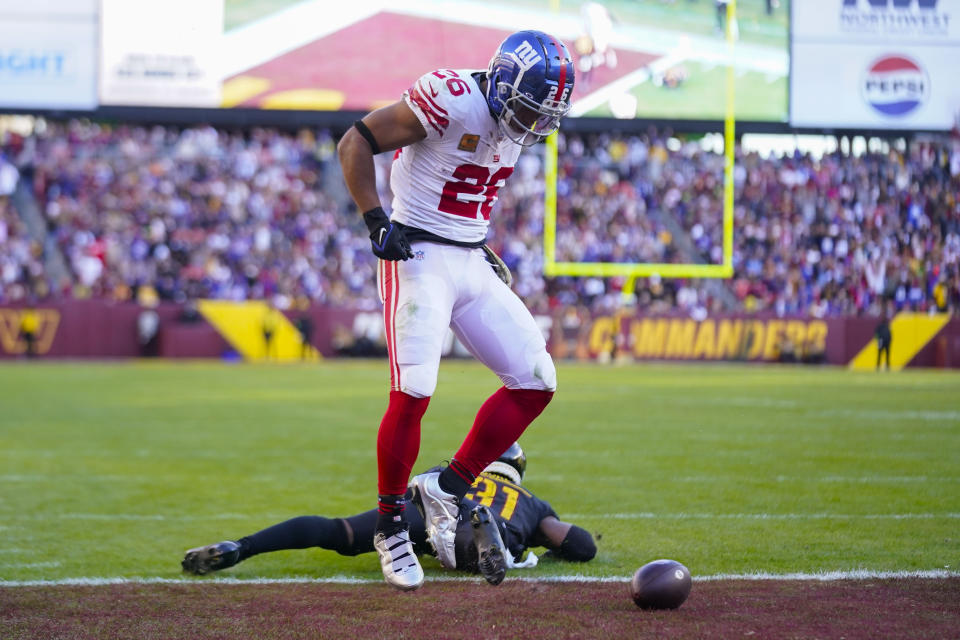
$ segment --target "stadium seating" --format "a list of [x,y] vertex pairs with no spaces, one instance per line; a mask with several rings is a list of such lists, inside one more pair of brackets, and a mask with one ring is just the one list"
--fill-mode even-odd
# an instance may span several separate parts
[[[46,281],[38,245],[26,238],[9,199],[0,195],[0,301],[46,295],[129,299],[147,285],[167,300],[269,298],[280,307],[311,304],[376,308],[375,265],[366,237],[344,191],[330,134],[321,130],[286,133],[271,129],[233,131],[208,127],[110,126],[82,121],[50,122],[33,138],[34,158],[18,169],[33,180],[33,191],[55,243],[71,268],[68,287]],[[960,145],[942,138],[881,154],[773,157],[738,153],[736,172],[734,277],[718,285],[700,281],[664,281],[654,277],[637,285],[637,303],[648,309],[702,313],[715,309],[827,315],[878,313],[884,300],[911,310],[960,309]],[[694,142],[680,143],[654,131],[636,136],[566,134],[560,140],[557,258],[564,261],[659,262],[720,262],[723,159]],[[516,275],[515,288],[536,313],[575,304],[601,311],[623,305],[622,279],[542,277],[543,162],[536,152],[523,155],[494,212],[489,239]],[[389,170],[389,153],[377,159],[385,175]]]

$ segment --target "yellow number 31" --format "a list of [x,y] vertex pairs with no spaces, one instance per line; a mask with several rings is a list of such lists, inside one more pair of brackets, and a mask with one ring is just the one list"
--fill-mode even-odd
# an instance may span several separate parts
[[504,520],[509,521],[514,513],[519,495],[519,492],[509,486],[500,485],[486,478],[478,477],[474,486],[477,490],[465,495],[466,498],[477,502],[481,505],[488,507],[492,506],[499,488],[505,496],[504,503],[500,510],[500,517]]

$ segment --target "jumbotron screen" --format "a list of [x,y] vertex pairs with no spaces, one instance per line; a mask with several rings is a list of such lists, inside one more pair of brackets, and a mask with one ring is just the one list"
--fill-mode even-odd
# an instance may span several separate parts
[[[368,110],[394,101],[422,74],[437,68],[485,68],[497,45],[513,30],[537,27],[563,40],[576,60],[577,79],[573,98],[573,116],[720,119],[724,118],[726,65],[730,51],[725,36],[725,3],[710,1],[669,3],[620,0],[601,2],[518,0],[507,2],[457,2],[429,0],[384,3],[274,2],[272,12],[250,11],[251,2],[228,0],[225,7],[223,46],[225,62],[222,87],[223,106]],[[735,72],[739,119],[786,121],[789,6],[770,0],[740,0],[736,25]]]
[[[565,41],[576,61],[577,80],[573,97],[573,116],[720,120],[724,118],[729,54],[725,3],[712,0],[664,2],[549,0],[472,1],[416,0],[334,2],[330,0],[171,0],[160,3],[146,0],[51,0],[44,5],[50,43],[43,52],[35,51],[35,39],[17,40],[24,19],[42,25],[45,16],[19,9],[14,0],[0,0],[0,21],[10,28],[0,46],[28,61],[36,73],[30,78],[0,66],[0,107],[4,107],[4,84],[20,80],[18,108],[31,101],[22,89],[49,83],[66,106],[89,104],[92,95],[103,106],[259,108],[285,110],[369,110],[394,101],[422,74],[438,68],[485,69],[498,44],[509,32],[530,27],[546,31]],[[786,122],[789,57],[789,0],[739,0],[733,30],[737,119]],[[77,64],[90,50],[75,46],[69,54],[71,72],[36,59],[54,60],[69,39],[100,43],[94,63]],[[83,5],[86,28],[81,35],[54,32],[71,22],[57,17],[56,12],[73,14]],[[61,96],[68,77],[82,99],[68,99]],[[57,107],[56,101],[43,100],[37,108]]]

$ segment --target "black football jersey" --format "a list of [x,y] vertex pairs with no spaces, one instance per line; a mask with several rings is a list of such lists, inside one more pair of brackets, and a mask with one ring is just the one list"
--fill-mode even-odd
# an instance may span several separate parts
[[506,546],[516,560],[528,548],[542,545],[538,531],[539,523],[547,516],[557,516],[550,504],[534,496],[530,491],[499,476],[482,472],[461,502],[461,521],[469,523],[471,510],[478,505],[485,505],[497,520]]

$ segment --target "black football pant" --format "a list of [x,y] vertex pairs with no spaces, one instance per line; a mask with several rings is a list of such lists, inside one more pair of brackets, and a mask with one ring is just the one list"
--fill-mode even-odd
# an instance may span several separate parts
[[[302,516],[293,518],[239,539],[242,560],[258,554],[289,549],[303,549],[317,547],[333,551],[346,556],[353,556],[374,551],[373,539],[378,515],[376,508],[347,518],[328,518],[320,516]],[[462,518],[457,529],[456,541],[457,569],[477,573],[477,552],[473,540],[473,531],[467,518]],[[408,502],[405,511],[405,517],[410,526],[410,536],[415,553],[433,555],[432,549],[427,541],[424,520],[416,506]]]
[[[320,516],[302,516],[293,518],[242,538],[238,541],[242,547],[241,560],[262,553],[288,549],[302,549],[316,547],[334,551],[342,555],[351,556],[374,551],[373,540],[377,518],[377,509],[345,518],[328,518]],[[415,506],[409,503],[404,514],[410,526],[410,534],[415,550],[419,554],[428,552],[430,548],[427,542],[423,518]]]
[[876,369],[879,369],[881,365],[881,360],[885,354],[885,357],[887,370],[890,370],[890,342],[878,341],[878,348]]

